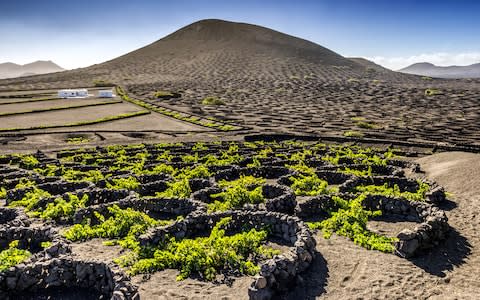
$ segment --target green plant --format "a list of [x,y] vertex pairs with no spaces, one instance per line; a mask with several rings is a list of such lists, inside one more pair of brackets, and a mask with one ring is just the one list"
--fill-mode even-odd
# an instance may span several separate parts
[[32,155],[19,155],[20,159],[21,157],[21,162],[24,168],[32,170],[30,169],[32,169],[39,164],[39,161]]
[[31,253],[28,250],[18,249],[19,240],[15,240],[15,241],[10,242],[8,249],[1,251],[0,252],[0,272],[2,272],[24,261],[30,257]]
[[46,242],[42,242],[41,241],[40,246],[44,249],[50,248],[52,246],[52,242],[48,241],[44,241]]
[[432,96],[442,94],[442,92],[440,90],[436,89],[435,89],[430,88],[426,89],[424,93],[426,97],[427,96]]
[[366,196],[363,194],[350,201],[344,200],[338,197],[333,199],[340,205],[339,211],[330,212],[330,218],[320,222],[307,223],[313,229],[321,229],[325,238],[330,238],[333,233],[346,237],[354,241],[354,243],[359,245],[368,249],[378,250],[384,252],[391,252],[395,251],[394,242],[398,239],[389,237],[382,236],[368,230],[367,227],[367,223],[369,218],[381,215],[381,211],[368,211],[363,208],[362,203]]
[[359,138],[363,137],[363,133],[359,131],[355,131],[351,130],[350,131],[346,131],[342,134],[346,137],[352,137]]
[[66,139],[66,142],[69,144],[78,144],[87,143],[91,140],[90,139],[85,137],[80,136],[78,137],[70,137]]
[[111,182],[107,182],[107,188],[112,189],[120,189],[135,190],[139,187],[140,183],[135,177],[131,176],[130,177],[122,178],[117,178],[111,179]]
[[154,97],[157,98],[171,98],[175,97],[175,94],[171,92],[167,91],[157,91],[154,93]]
[[66,169],[68,170],[65,170],[62,176],[65,180],[73,182],[80,181],[86,181],[96,183],[107,178],[111,176],[110,174],[105,174],[105,175],[99,170],[95,170],[81,171],[70,169]]
[[124,266],[128,266],[130,274],[148,273],[169,268],[174,268],[180,270],[180,275],[177,276],[177,280],[183,280],[194,274],[198,274],[204,279],[210,281],[214,280],[219,272],[224,271],[238,271],[242,274],[253,275],[259,272],[259,267],[254,263],[261,258],[270,258],[279,252],[263,246],[267,237],[267,232],[253,229],[230,236],[226,236],[223,228],[231,221],[230,217],[223,219],[216,223],[208,237],[202,237],[191,239],[176,240],[175,238],[171,238],[156,248],[144,252],[138,251],[136,257],[122,258],[115,261]]
[[328,192],[328,182],[319,178],[316,174],[312,174],[308,175],[299,174],[298,176],[291,176],[290,179],[292,183],[291,187],[297,196],[315,196],[320,194],[324,194]]
[[36,185],[37,184],[33,181],[28,179],[29,178],[22,177],[24,178],[20,178],[19,182],[16,184],[15,189],[24,189],[30,187],[35,187]]
[[418,188],[416,192],[401,191],[399,186],[395,183],[392,187],[388,182],[380,186],[376,185],[358,186],[354,187],[356,191],[368,194],[381,195],[392,197],[397,197],[404,198],[411,201],[424,201],[425,195],[430,189],[430,187],[428,184],[418,180]]
[[224,211],[233,208],[241,207],[245,204],[257,204],[265,202],[261,185],[265,183],[265,179],[249,176],[241,176],[238,180],[230,181],[222,180],[218,183],[219,187],[224,188],[224,191],[210,196],[213,198],[222,200],[216,200],[212,203],[208,204],[209,211]]
[[373,175],[372,171],[372,167],[369,165],[367,169],[365,170],[352,169],[347,167],[345,167],[337,169],[337,171],[341,172],[341,173],[353,175],[359,177],[370,177]]
[[33,189],[25,193],[24,197],[22,197],[22,199],[16,201],[12,201],[9,205],[9,206],[14,207],[25,207],[27,211],[29,211],[33,209],[38,203],[41,199],[51,197],[51,194],[35,186]]
[[104,80],[94,80],[93,83],[94,86],[97,87],[110,87],[115,86],[115,84],[108,82]]
[[78,208],[83,208],[89,200],[88,195],[83,195],[81,199],[77,195],[67,194],[68,199],[64,199],[63,197],[58,197],[52,202],[47,204],[45,208],[41,209],[37,209],[31,214],[45,219],[64,220],[70,219]]
[[4,187],[0,187],[0,199],[2,199],[6,198],[7,192],[7,191]]
[[76,224],[64,231],[63,236],[71,241],[78,241],[96,238],[100,238],[119,239],[113,242],[118,244],[125,248],[134,249],[138,247],[138,243],[136,239],[139,235],[145,232],[149,228],[158,225],[165,225],[170,223],[170,221],[158,221],[150,217],[145,213],[134,210],[130,208],[122,209],[115,204],[107,209],[111,216],[107,219],[102,215],[98,213],[95,213],[96,218],[99,219],[100,223],[92,226],[88,224]]
[[158,192],[156,193],[156,197],[163,198],[175,198],[184,199],[189,197],[192,192],[191,188],[190,187],[188,178],[182,178],[182,179],[172,182],[168,182],[167,184],[168,186],[166,190],[162,192]]
[[201,104],[204,105],[225,105],[226,103],[222,100],[216,97],[207,97],[203,99],[202,98]]

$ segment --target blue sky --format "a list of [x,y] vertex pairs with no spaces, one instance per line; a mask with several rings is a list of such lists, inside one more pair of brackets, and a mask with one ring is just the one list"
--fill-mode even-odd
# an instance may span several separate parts
[[313,41],[342,55],[366,57],[393,69],[397,69],[418,61],[428,61],[440,65],[462,65],[480,62],[480,1],[383,0],[378,0],[256,1],[247,0],[239,1],[218,0],[204,1],[185,0],[113,1],[109,0],[65,1],[45,0],[27,1],[0,1],[0,63],[8,61],[24,64],[36,60],[51,60],[68,69],[82,67],[111,59],[146,45],[182,27],[200,19],[215,18],[257,24]]

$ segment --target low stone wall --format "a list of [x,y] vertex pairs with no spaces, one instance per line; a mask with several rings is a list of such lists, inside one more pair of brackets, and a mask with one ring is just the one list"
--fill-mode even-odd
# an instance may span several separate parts
[[[17,240],[19,241],[18,248],[29,250],[32,255],[28,260],[22,263],[22,265],[34,262],[40,259],[46,259],[56,257],[63,254],[70,253],[71,251],[67,241],[61,237],[50,227],[38,227],[34,228],[26,227],[9,227],[0,229],[0,250],[6,249],[11,242]],[[49,242],[48,247],[44,249],[41,245],[45,242]],[[0,272],[0,279],[2,275]]]
[[[365,208],[369,210],[380,210],[384,216],[394,216],[396,219],[419,223],[413,230],[407,229],[402,230],[397,236],[399,241],[395,243],[396,254],[402,257],[408,258],[416,255],[422,250],[431,248],[439,244],[439,242],[445,239],[450,229],[445,212],[433,204],[425,202],[409,201],[402,198],[395,198],[378,195],[368,195],[362,203]],[[333,200],[331,195],[320,195],[298,203],[296,210],[296,215],[304,219],[313,218],[321,218],[328,217],[328,211],[334,211],[339,208]],[[353,195],[345,195],[341,197],[347,199]]]
[[75,193],[80,199],[83,195],[87,194],[89,199],[86,205],[88,206],[93,205],[98,205],[98,204],[114,202],[129,197],[135,197],[135,192],[127,190],[122,190],[106,189],[94,188],[96,189],[82,190]]
[[418,190],[419,185],[417,180],[409,178],[392,176],[374,176],[370,177],[355,177],[348,181],[348,184],[343,185],[341,192],[348,192],[352,190],[355,186],[364,185],[378,185],[380,186],[386,183],[390,186],[398,185],[401,191],[414,192]]
[[319,178],[324,180],[328,182],[330,184],[337,185],[342,184],[348,180],[352,179],[354,176],[335,171],[321,170],[323,171],[317,171],[316,174]]
[[332,199],[332,195],[320,195],[311,198],[305,201],[299,202],[295,210],[295,215],[303,219],[316,218],[324,218],[328,216],[328,211],[332,210],[336,210],[339,208],[336,204]]
[[422,202],[412,202],[411,204],[415,209],[422,223],[415,227],[413,230],[407,229],[402,230],[396,237],[400,240],[395,244],[396,250],[396,254],[402,257],[408,258],[413,256],[425,249],[429,249],[437,246],[441,240],[444,240],[450,230],[447,217],[444,211],[437,207],[431,204]]
[[132,299],[136,300],[140,299],[136,287],[131,284],[127,275],[117,267],[113,265],[108,265],[102,262],[94,261],[85,261],[75,260],[68,256],[60,256],[60,257],[47,260],[39,260],[31,264],[20,264],[0,274],[0,292],[7,297],[1,299],[16,299],[26,293],[34,294],[39,293],[46,289],[65,288],[82,288],[89,291],[94,290],[103,297],[110,299]]
[[27,215],[25,214],[23,210],[19,209],[13,208],[0,207],[0,225],[2,228],[11,227],[28,226],[32,223],[31,222]]
[[337,165],[329,165],[317,168],[320,171],[327,170],[331,171],[335,171],[341,168],[347,168],[355,170],[366,171],[370,166],[372,172],[375,176],[393,176],[402,177],[404,176],[404,172],[402,168],[397,166],[385,165],[372,165],[368,166],[359,164],[344,164],[339,166]]
[[301,220],[296,217],[274,212],[258,211],[228,211],[223,213],[205,214],[191,214],[186,218],[169,226],[153,228],[139,238],[141,246],[156,245],[166,240],[167,236],[173,236],[177,238],[192,238],[210,232],[214,225],[221,219],[225,217],[232,217],[232,221],[227,225],[225,231],[229,234],[240,232],[245,225],[258,229],[269,227],[271,236],[291,247],[287,252],[261,263],[261,271],[252,283],[248,292],[250,299],[272,299],[276,293],[288,290],[295,282],[296,276],[309,267],[315,255],[315,247],[316,243],[309,230]]
[[288,214],[293,214],[297,203],[295,194],[290,188],[280,185],[266,184],[262,186],[262,191],[265,198],[265,206],[267,211],[271,211],[280,212]]
[[54,182],[49,182],[37,185],[39,186],[37,187],[43,190],[44,190],[53,195],[60,195],[69,192],[73,192],[82,189],[94,188],[94,184],[87,182],[70,182],[62,181],[58,181]]
[[395,216],[404,220],[414,222],[421,222],[422,218],[420,217],[414,204],[415,202],[409,201],[405,199],[388,197],[380,195],[367,195],[365,199],[362,204],[366,209],[375,211],[376,210],[382,211],[382,215],[391,216]]

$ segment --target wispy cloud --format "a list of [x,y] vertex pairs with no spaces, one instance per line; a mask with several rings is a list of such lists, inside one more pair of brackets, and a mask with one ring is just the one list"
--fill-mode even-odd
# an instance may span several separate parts
[[380,56],[368,58],[366,58],[373,61],[376,63],[386,67],[393,70],[397,70],[405,67],[415,63],[424,62],[428,62],[439,66],[462,65],[468,65],[480,62],[480,52],[450,53],[445,53],[442,52],[438,53],[430,53],[417,55],[406,57],[384,57]]

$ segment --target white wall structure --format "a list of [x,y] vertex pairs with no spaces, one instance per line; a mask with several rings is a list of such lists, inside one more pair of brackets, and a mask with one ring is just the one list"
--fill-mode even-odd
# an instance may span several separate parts
[[103,98],[112,98],[116,96],[114,95],[112,90],[99,90],[98,95],[98,97]]
[[64,90],[59,90],[58,93],[58,97],[63,98],[83,98],[88,97],[88,90],[86,89],[66,89]]

